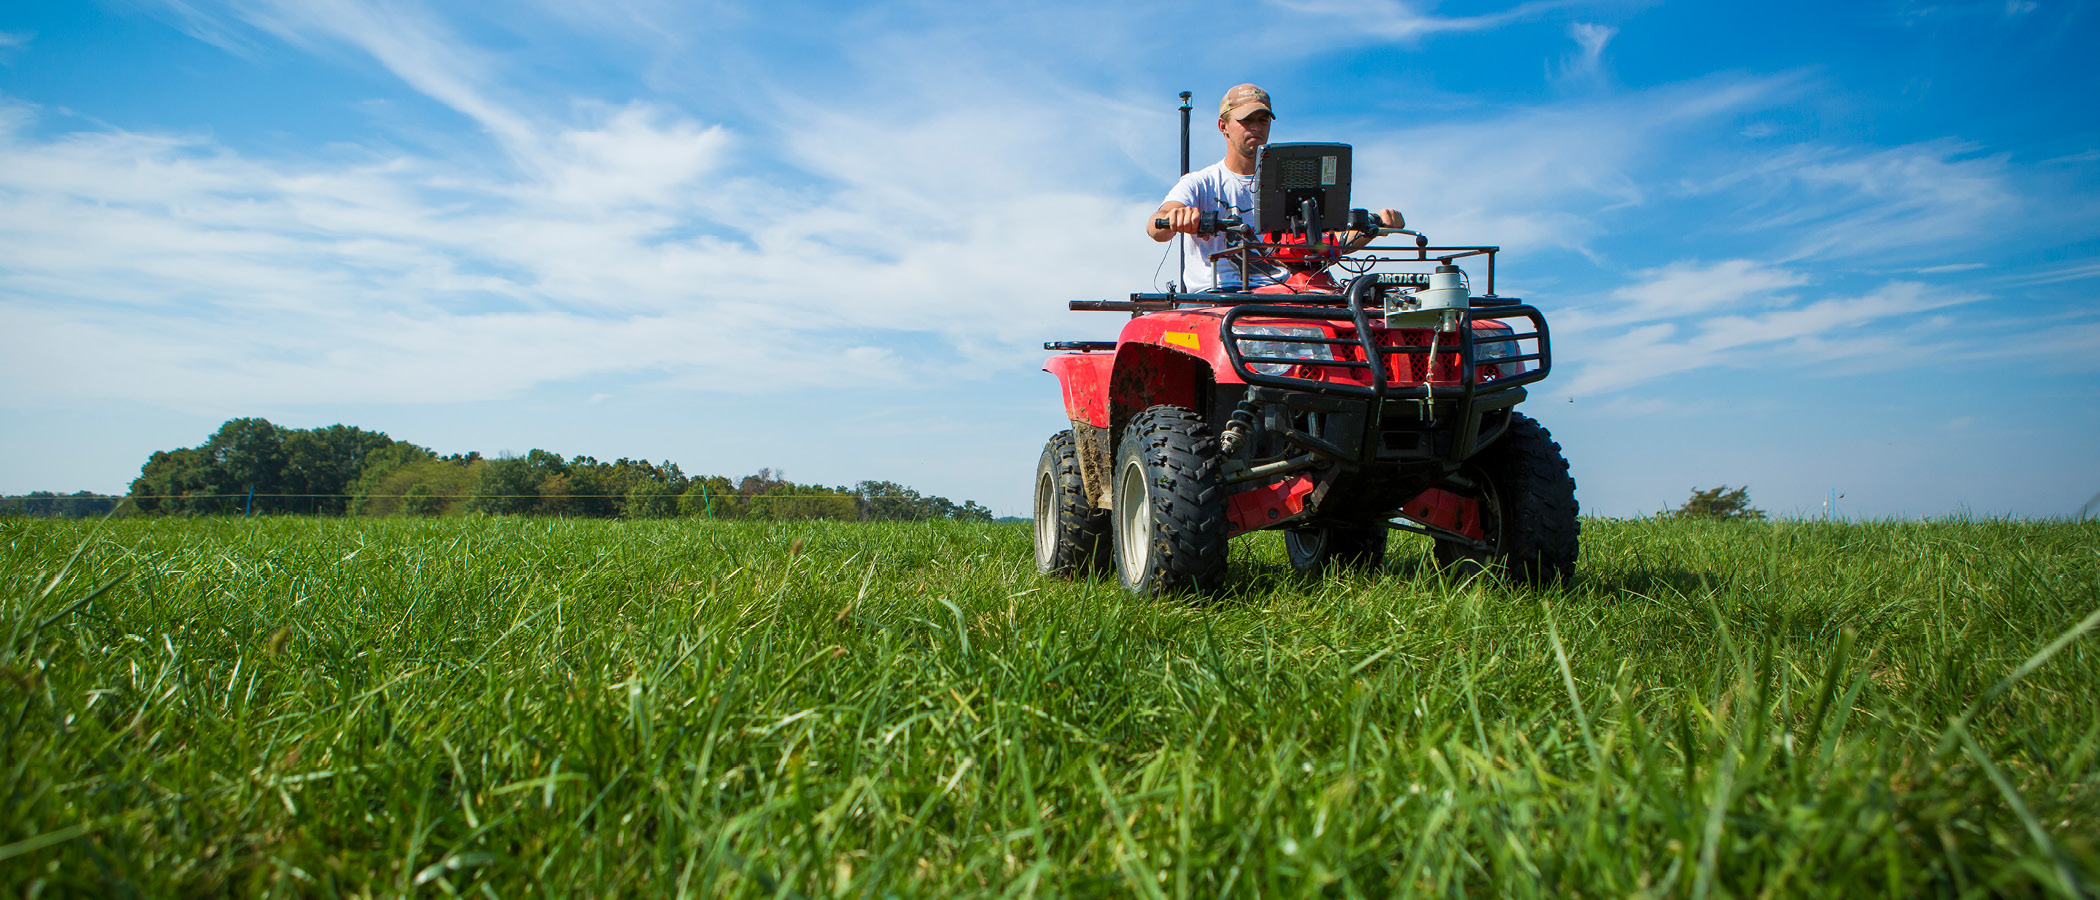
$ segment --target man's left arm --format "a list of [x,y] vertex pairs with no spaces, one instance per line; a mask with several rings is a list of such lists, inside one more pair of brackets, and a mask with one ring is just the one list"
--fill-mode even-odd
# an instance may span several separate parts
[[[1373,242],[1377,236],[1376,230],[1367,232],[1345,231],[1347,236],[1342,243],[1341,252],[1352,252]],[[1404,227],[1404,219],[1397,210],[1389,208],[1380,211],[1378,218],[1381,226],[1395,228]]]

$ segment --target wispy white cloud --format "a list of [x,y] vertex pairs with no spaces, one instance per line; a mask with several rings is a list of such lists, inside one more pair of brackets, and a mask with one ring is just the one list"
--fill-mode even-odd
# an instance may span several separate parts
[[1991,228],[2018,207],[2017,197],[2005,182],[2006,155],[1974,156],[1976,148],[1952,141],[1935,141],[1877,152],[1807,161],[1784,174],[1826,201],[1806,204],[1799,213],[1772,219],[1773,226],[1810,225],[1798,254],[1803,255],[1852,255],[1899,249],[1920,249]]
[[1700,139],[1745,112],[1792,97],[1803,88],[1798,77],[1784,76],[1752,79],[1721,78],[1619,96],[1500,110],[1491,115],[1426,122],[1372,135],[1356,143],[1355,197],[1366,204],[1393,197],[1408,216],[1440,240],[1485,241],[1531,250],[1560,247],[1589,253],[1592,243],[1606,234],[1601,219],[1611,210],[1645,205],[1676,192],[1669,173],[1684,162],[1673,157],[1677,147]]
[[[849,366],[857,384],[900,380],[910,371],[940,379],[969,378],[968,366],[1016,367],[1055,324],[1063,300],[1130,290],[1115,273],[1140,270],[1150,249],[1128,239],[1142,204],[1035,183],[1029,174],[984,162],[962,133],[982,133],[982,115],[879,134],[853,115],[808,120],[796,127],[789,149],[825,188],[819,192],[748,177],[735,133],[643,104],[601,111],[592,123],[527,133],[532,152],[510,177],[490,177],[481,167],[397,154],[342,163],[265,161],[244,157],[201,137],[116,131],[36,139],[17,126],[0,139],[0,297],[15,345],[1,376],[21,403],[111,396],[162,403],[414,402],[442,383],[449,401],[502,397],[533,385],[605,373],[638,373],[669,384],[725,390],[782,389],[827,383]],[[1113,261],[1108,267],[1017,268],[1014,246],[1049,259]],[[30,112],[15,104],[6,119],[21,124]]]
[[1683,321],[1652,321],[1609,331],[1591,331],[1556,340],[1556,354],[1570,362],[1576,373],[1553,390],[1576,397],[1592,397],[1703,369],[1782,369],[1786,371],[1833,371],[1832,366],[1843,362],[1848,371],[1917,365],[1917,349],[1936,337],[1936,323],[1918,320],[1922,313],[1985,299],[1979,294],[1965,294],[1905,281],[1892,281],[1862,296],[1832,298],[1762,310]]
[[212,45],[240,57],[252,59],[257,46],[238,22],[215,10],[200,7],[189,0],[148,0],[139,5],[188,36]]
[[12,32],[0,30],[0,51],[9,50],[27,45],[34,37],[34,33],[20,32]]
[[490,76],[496,67],[481,50],[452,31],[441,19],[415,4],[400,2],[359,2],[355,0],[241,0],[234,5],[234,14],[253,26],[295,44],[311,45],[318,41],[335,41],[368,55],[412,88],[472,119],[516,151],[530,151],[535,132],[528,119],[491,95]]
[[2034,286],[2067,282],[2100,277],[2100,261],[2086,261],[2017,277],[2012,282],[2024,286]]
[[[940,381],[1033,364],[1031,346],[1068,322],[1062,301],[1132,290],[1125,273],[1147,271],[1156,247],[1130,238],[1148,204],[1102,187],[1098,173],[1130,165],[1120,146],[1045,147],[1044,129],[1113,126],[1115,103],[1068,96],[1027,97],[975,83],[932,113],[905,103],[820,106],[784,96],[770,131],[754,135],[648,103],[519,107],[504,98],[497,60],[464,46],[445,25],[414,5],[247,3],[238,20],[302,45],[339,44],[368,54],[407,84],[487,128],[510,164],[389,151],[334,161],[250,159],[201,136],[108,130],[38,140],[27,133],[28,106],[0,105],[17,125],[1,136],[0,295],[25,347],[6,367],[22,398],[116,397],[178,403],[208,394],[220,403],[349,400],[414,403],[441,382],[450,401],[501,397],[533,385],[606,373],[641,373],[664,384],[716,390],[777,390],[834,381],[848,365],[857,384],[900,380],[909,372]],[[120,374],[61,349],[100,346],[132,362]]]
[[1394,0],[1269,0],[1271,5],[1291,12],[1315,16],[1348,19],[1350,36],[1405,42],[1439,33],[1489,30],[1532,19],[1553,10],[1577,5],[1576,0],[1531,0],[1498,12],[1467,16],[1442,16],[1426,11],[1427,4]]
[[2051,323],[2045,327],[2024,329],[2016,352],[2052,369],[2082,369],[2088,371],[2100,369],[2100,321],[2088,316],[2081,320]]
[[[772,85],[762,122],[712,121],[669,102],[525,98],[506,85],[509,60],[475,47],[430,10],[412,4],[246,0],[229,13],[205,15],[176,2],[201,35],[247,28],[306,46],[354,50],[488,132],[498,161],[390,148],[339,148],[328,158],[274,159],[244,154],[202,135],[114,129],[35,137],[27,105],[0,102],[0,307],[17,326],[0,384],[40,403],[105,396],[173,403],[208,394],[226,403],[330,399],[415,403],[445,383],[447,400],[498,398],[546,383],[618,372],[682,387],[739,390],[822,384],[838,370],[806,364],[813,352],[869,382],[924,383],[1034,366],[1034,342],[1102,326],[1063,313],[1064,300],[1115,296],[1141,286],[1160,249],[1134,236],[1164,184],[1146,189],[1149,116],[1123,97],[1049,80],[1017,84],[981,59],[914,52],[909,33],[870,36],[893,64],[867,92],[839,102]],[[1803,75],[1699,82],[1368,131],[1356,141],[1359,203],[1395,203],[1438,238],[1592,252],[1614,209],[1665,207],[1684,198],[1779,197],[1745,202],[1741,230],[1778,234],[1795,259],[1839,257],[1836,234],[1886,248],[1946,239],[2014,206],[2003,159],[1952,142],[1882,150],[1804,144],[1777,159],[1679,152],[1805,90]],[[1556,332],[1658,358],[1633,370],[1584,350],[1567,355],[1577,392],[1603,393],[1670,372],[1756,362],[1746,345],[1850,356],[1893,346],[1860,340],[1826,346],[1802,327],[1857,328],[1824,299],[1802,302],[1810,268],[1731,259],[1638,269],[1610,300],[1556,314]],[[1371,8],[1387,38],[1490,27],[1550,8],[1528,3],[1491,16],[1436,18],[1410,3]],[[1970,300],[1968,295],[1895,282],[1847,307],[1887,317]],[[637,43],[678,10],[635,0],[617,30]],[[1612,33],[1594,27],[1570,33],[1598,66]],[[85,345],[133,362],[114,369],[66,349]],[[1286,13],[1338,15],[1339,7],[1297,2]]]
[[1685,179],[1681,189],[1690,195],[1739,196],[1747,199],[1733,216],[1742,231],[1784,231],[1785,257],[1792,260],[1857,258],[1865,256],[1917,258],[2006,224],[2025,204],[2011,182],[2007,154],[1979,155],[1979,147],[1950,138],[1880,149],[1806,143],[1776,154],[1740,158],[1740,165],[1713,177]]
[[[997,85],[968,85],[947,103],[829,106],[786,98],[767,133],[740,131],[649,103],[571,105],[565,121],[508,108],[468,55],[433,63],[424,51],[448,40],[407,13],[382,20],[361,12],[299,26],[352,37],[414,85],[491,128],[507,151],[508,168],[391,150],[332,160],[257,160],[195,135],[102,131],[39,139],[18,125],[1,137],[0,289],[25,341],[46,348],[98,345],[137,363],[120,374],[63,354],[26,348],[6,377],[48,403],[86,395],[172,402],[209,393],[228,402],[328,398],[413,402],[442,382],[450,399],[497,398],[535,385],[605,373],[637,373],[666,384],[728,390],[813,384],[833,375],[801,364],[811,345],[864,368],[861,380],[967,377],[966,370],[1030,366],[1033,342],[1074,328],[1062,301],[1121,294],[1152,268],[1156,247],[1131,239],[1137,218],[1157,200],[1104,187],[1102,172],[1135,171],[1120,118],[1137,116],[1112,97],[1047,96],[1018,101]],[[1675,133],[1703,129],[1791,90],[1786,78],[1694,84],[1586,104],[1516,110],[1494,118],[1412,127],[1359,144],[1361,197],[1398,197],[1418,222],[1443,237],[1582,249],[1604,208],[1652,203],[1659,191],[1645,171]],[[1631,324],[1782,300],[1804,276],[1738,261],[1644,271],[1614,311],[1570,311],[1578,331],[1585,317]],[[1109,138],[1045,147],[1043,135],[1103,133]],[[0,108],[18,123],[31,113],[18,104]]]
[[1590,304],[1555,317],[1557,363],[1572,369],[1572,377],[1553,388],[1556,393],[1584,397],[1610,394],[1653,381],[1700,370],[1726,368],[1805,370],[1845,363],[1852,369],[1915,365],[1925,349],[1944,337],[1951,323],[1923,314],[1987,299],[1984,295],[1914,282],[1891,281],[1861,296],[1826,296],[1803,303],[1798,290],[1809,281],[1802,274],[1755,261],[1729,260],[1711,264],[1684,262],[1640,273],[1635,281]]
[[1617,33],[1617,28],[1593,23],[1575,23],[1569,26],[1568,35],[1578,46],[1578,52],[1562,59],[1555,73],[1556,79],[1564,85],[1592,88],[1602,87],[1607,80],[1603,59],[1606,46]]
[[1789,303],[1793,298],[1789,290],[1809,282],[1806,275],[1753,260],[1735,259],[1708,264],[1687,260],[1632,274],[1630,283],[1612,292],[1606,302],[1577,307],[1558,317],[1562,330],[1575,331],[1611,328],[1632,324],[1731,313]]

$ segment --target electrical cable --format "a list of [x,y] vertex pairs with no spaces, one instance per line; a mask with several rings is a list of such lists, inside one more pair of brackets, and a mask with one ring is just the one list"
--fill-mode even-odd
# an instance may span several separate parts
[[[1160,290],[1159,277],[1164,265],[1167,254],[1180,248],[1179,239],[1180,235],[1176,233],[1176,240],[1168,242],[1168,251],[1162,255],[1159,262],[1156,266],[1152,285],[1155,291]],[[1186,284],[1179,285],[1181,290],[1186,290]],[[1185,269],[1185,258],[1184,260],[1184,271]]]

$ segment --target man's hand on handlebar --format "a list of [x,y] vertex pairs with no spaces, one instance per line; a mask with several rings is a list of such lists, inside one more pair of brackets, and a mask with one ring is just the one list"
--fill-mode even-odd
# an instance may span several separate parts
[[1155,213],[1148,231],[1155,241],[1165,242],[1175,233],[1198,235],[1202,217],[1201,211],[1193,207],[1176,204],[1163,207]]

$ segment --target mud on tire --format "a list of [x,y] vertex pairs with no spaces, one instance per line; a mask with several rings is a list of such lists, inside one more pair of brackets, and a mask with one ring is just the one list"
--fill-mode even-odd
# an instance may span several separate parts
[[1077,444],[1070,430],[1057,433],[1048,440],[1039,461],[1034,489],[1034,543],[1038,569],[1041,574],[1070,578],[1105,570],[1110,564],[1111,543],[1108,512],[1094,507],[1086,494],[1078,460]]
[[1459,472],[1478,486],[1463,492],[1478,499],[1490,549],[1485,554],[1453,542],[1437,541],[1433,554],[1440,565],[1462,571],[1499,567],[1513,580],[1529,585],[1565,585],[1572,580],[1579,551],[1579,507],[1574,496],[1575,485],[1559,446],[1544,427],[1524,414],[1512,412],[1509,430],[1463,466]]
[[1154,406],[1143,411],[1129,423],[1116,450],[1111,485],[1114,556],[1119,581],[1129,590],[1142,595],[1187,590],[1210,593],[1221,587],[1226,570],[1229,527],[1224,486],[1215,442],[1207,425],[1194,412],[1174,406]]

